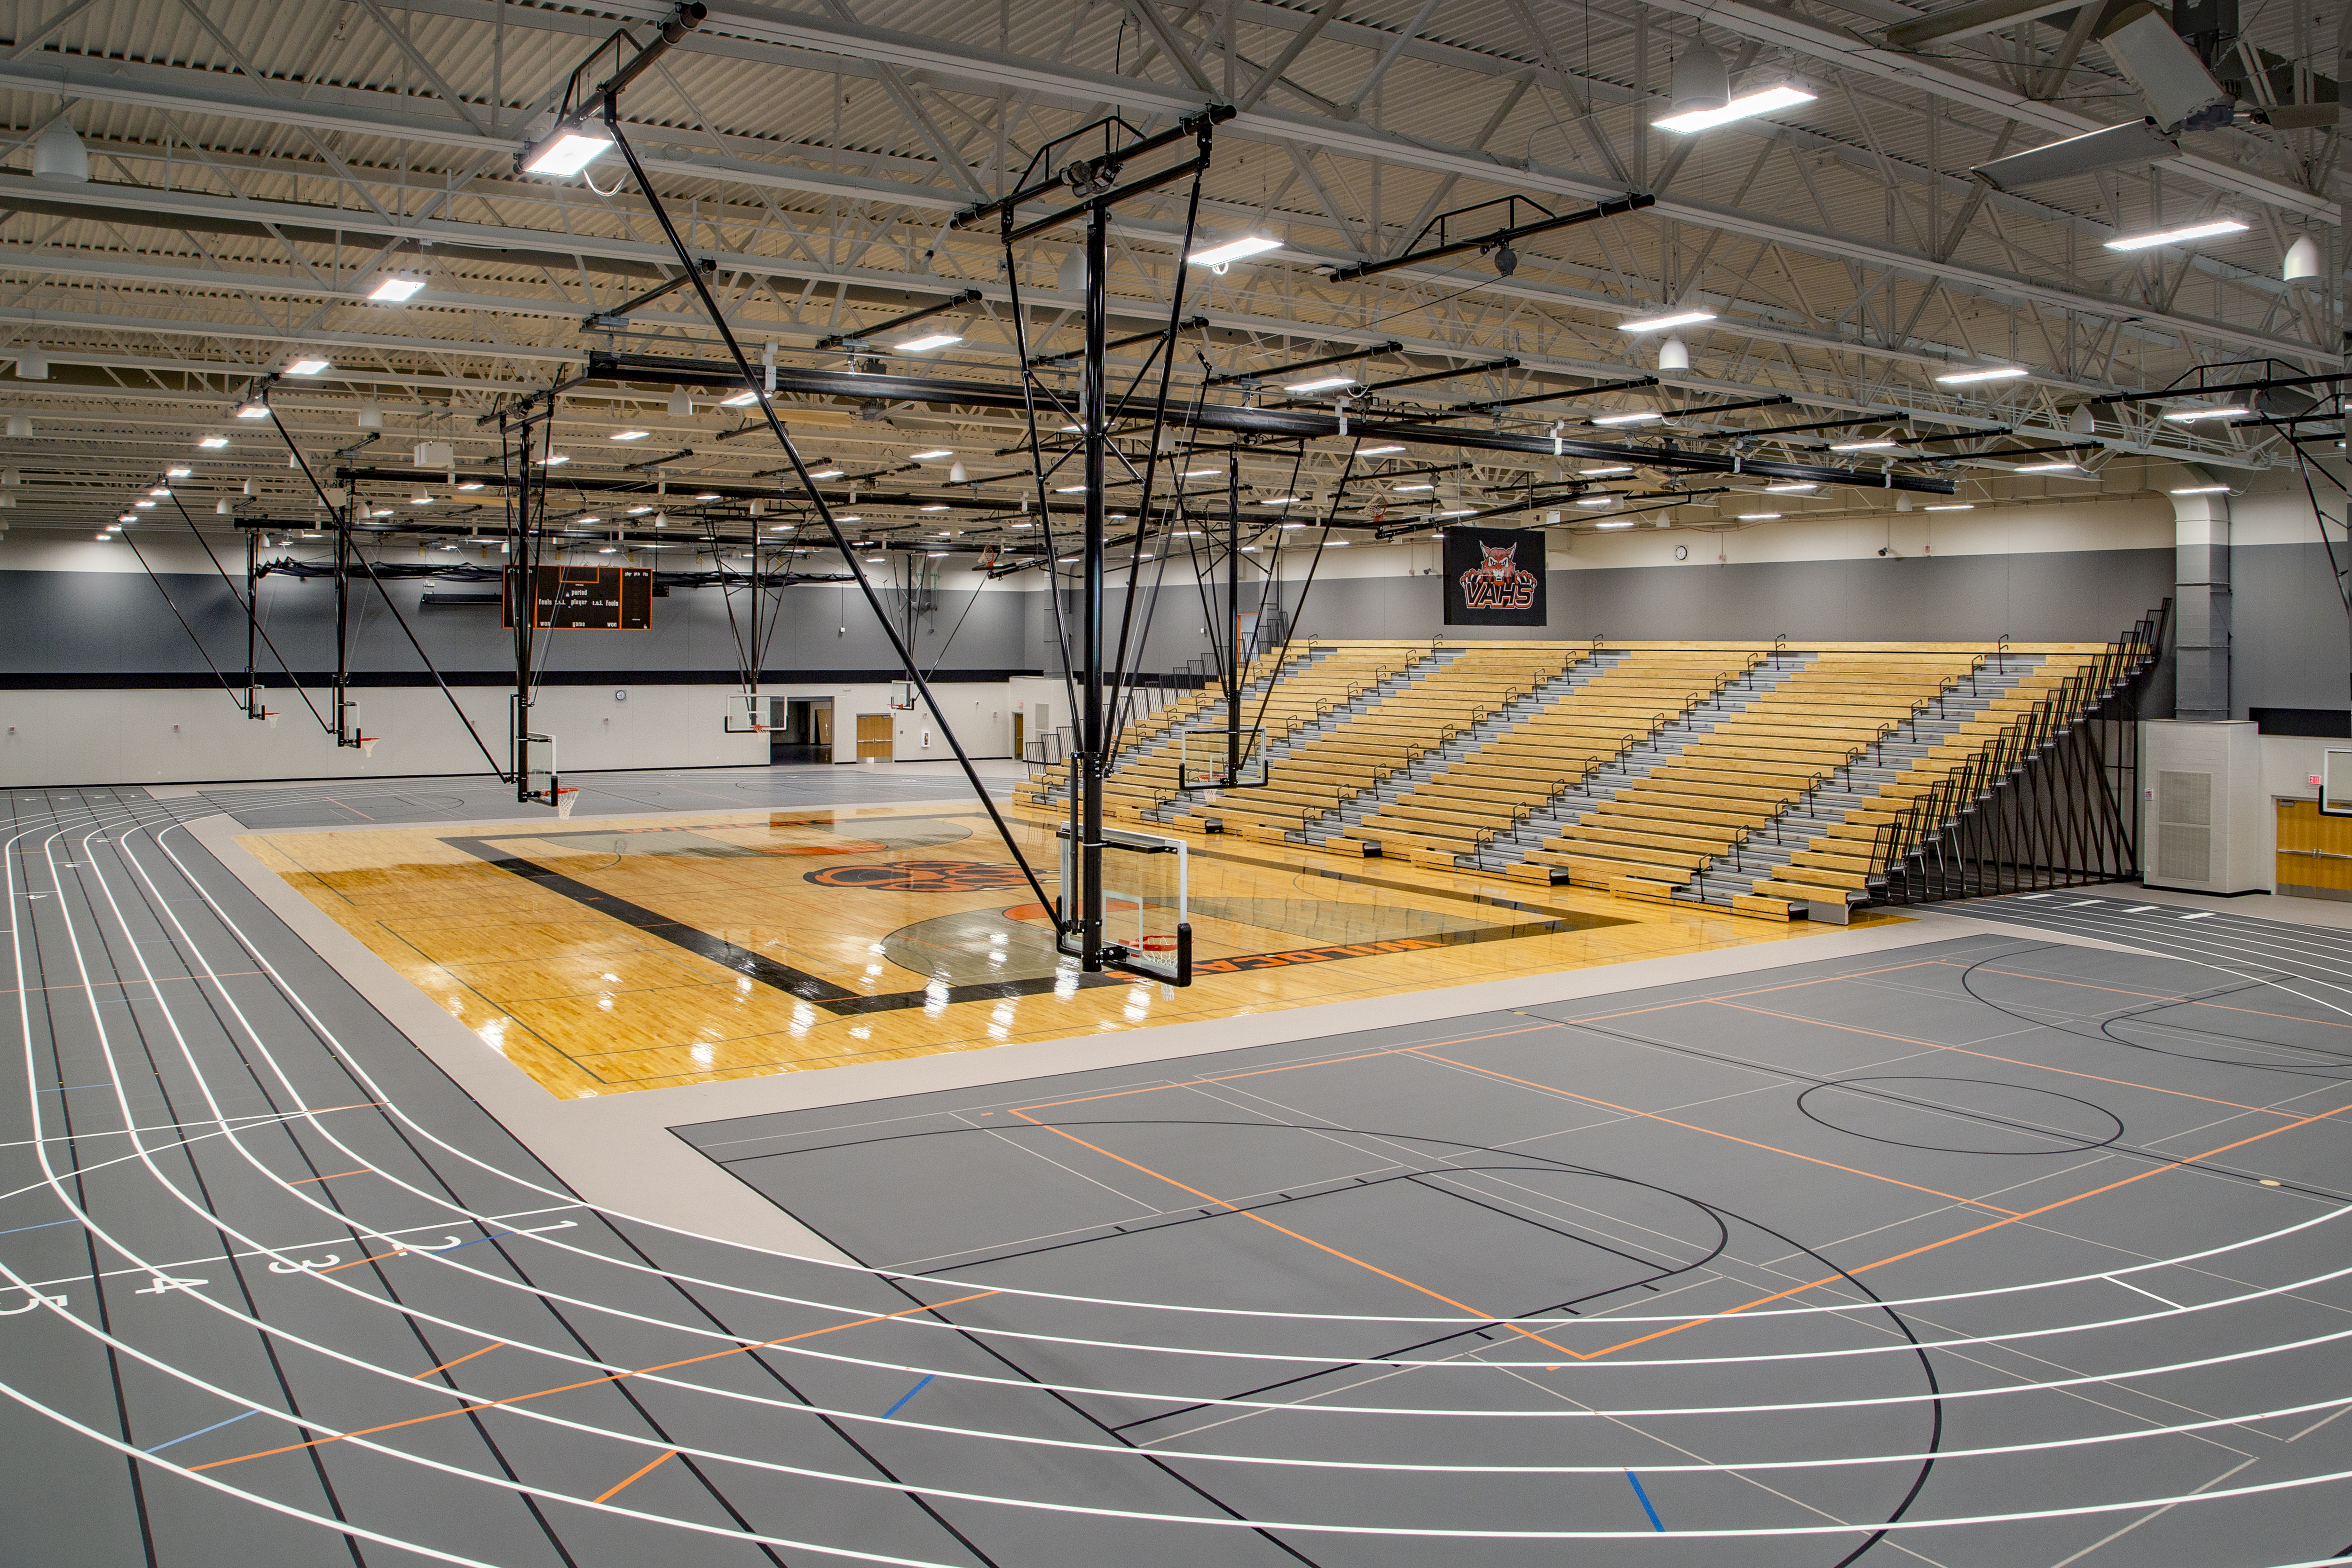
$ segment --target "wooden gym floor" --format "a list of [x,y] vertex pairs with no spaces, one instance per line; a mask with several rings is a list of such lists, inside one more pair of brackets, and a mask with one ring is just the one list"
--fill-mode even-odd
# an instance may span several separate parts
[[[1197,978],[1186,990],[1118,976],[1083,976],[1054,953],[1050,925],[982,810],[970,805],[760,809],[533,824],[436,825],[246,835],[238,841],[467,1026],[559,1097],[578,1098],[1399,995],[1512,977],[1803,936],[1810,927],[1697,914],[1562,888],[1502,892],[1467,876],[1370,860],[1335,868],[1324,856],[1255,842],[1192,848],[1189,894]],[[1056,860],[1051,830],[1015,821],[1024,852],[1053,891]]]

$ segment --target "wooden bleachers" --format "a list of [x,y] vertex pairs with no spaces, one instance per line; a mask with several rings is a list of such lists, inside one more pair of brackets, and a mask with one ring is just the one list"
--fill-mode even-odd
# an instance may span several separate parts
[[1941,653],[1826,652],[1816,655],[1739,711],[1726,716],[1706,734],[1527,855],[1527,862],[1562,868],[1577,882],[1606,886],[1628,876],[1676,887],[1763,825],[1968,674],[1975,656]]
[[1875,788],[1864,803],[1808,841],[1771,881],[1755,884],[1756,895],[1813,902],[1842,901],[1884,870],[1884,858],[1908,846],[1889,843],[1885,828],[1947,778],[1996,747],[2009,733],[2029,721],[2035,708],[2071,679],[2096,664],[2096,650],[2052,654],[1893,779]]
[[1350,715],[1328,733],[1306,740],[1270,765],[1270,781],[1265,787],[1222,791],[1216,802],[1192,805],[1184,816],[1221,821],[1223,831],[1254,837],[1279,837],[1299,830],[1438,745],[1561,673],[1580,651],[1566,646],[1538,648],[1525,644],[1490,643],[1432,652],[1427,644],[1411,645],[1432,666],[1398,691],[1371,696],[1363,710]]
[[1745,650],[1664,649],[1631,653],[1589,679],[1351,829],[1347,840],[1379,846],[1384,855],[1454,856],[1470,852],[1641,738],[1685,712],[1763,656]]

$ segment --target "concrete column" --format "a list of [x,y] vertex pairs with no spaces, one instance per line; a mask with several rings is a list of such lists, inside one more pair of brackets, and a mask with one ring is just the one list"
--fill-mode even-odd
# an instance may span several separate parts
[[[2171,497],[2176,514],[2176,715],[2180,720],[2224,722],[2232,716],[2231,689],[2231,559],[2229,497],[2225,494]],[[2215,483],[2204,470],[2181,466],[2182,486],[2191,486]]]

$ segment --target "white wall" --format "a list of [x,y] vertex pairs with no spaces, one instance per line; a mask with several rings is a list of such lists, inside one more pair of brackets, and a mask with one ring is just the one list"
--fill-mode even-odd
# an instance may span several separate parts
[[[436,687],[360,687],[355,693],[362,732],[382,737],[371,755],[336,747],[291,691],[269,690],[265,700],[283,716],[268,723],[248,720],[220,689],[0,691],[0,785],[135,783],[484,773],[489,767]],[[722,732],[730,688],[702,685],[650,685],[638,687],[543,687],[533,707],[533,729],[555,737],[557,759],[565,770],[763,764],[768,759],[767,736]],[[505,764],[509,693],[499,687],[467,687],[455,693],[494,757]],[[311,699],[326,713],[326,694],[314,692]]]
[[[892,710],[890,685],[867,683],[846,685],[781,684],[763,688],[763,697],[772,700],[831,698],[834,711],[834,760],[837,763],[856,763],[856,717],[862,714],[890,714],[893,719],[893,761],[930,760],[953,762],[954,756],[931,713],[919,706],[912,710]],[[1005,682],[939,682],[930,688],[971,758],[1009,758],[1011,706]]]

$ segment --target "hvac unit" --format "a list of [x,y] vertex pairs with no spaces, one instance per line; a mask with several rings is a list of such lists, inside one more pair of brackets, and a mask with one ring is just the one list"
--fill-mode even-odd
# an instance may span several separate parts
[[2140,774],[2142,881],[2150,887],[2221,894],[2267,891],[2272,879],[2266,867],[2259,729],[2253,722],[2148,721]]

